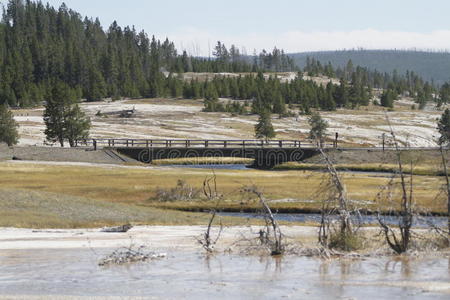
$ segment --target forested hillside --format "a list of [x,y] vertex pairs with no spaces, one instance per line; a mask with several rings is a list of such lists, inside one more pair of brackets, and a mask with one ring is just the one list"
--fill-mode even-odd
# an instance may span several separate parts
[[357,65],[381,72],[391,73],[396,69],[398,73],[403,74],[408,70],[414,72],[426,80],[431,82],[432,80],[437,84],[441,85],[445,82],[450,80],[450,53],[445,52],[439,53],[415,51],[385,50],[346,50],[342,51],[309,52],[292,54],[290,55],[301,68],[305,67],[307,62],[307,57],[313,58],[323,63],[331,62],[334,67],[344,67],[350,59],[354,63],[352,64]]
[[[23,0],[10,0],[5,9],[0,25],[0,104],[6,103],[14,107],[25,107],[37,105],[52,98],[55,93],[51,88],[61,86],[71,98],[78,100],[97,101],[106,98],[119,99],[123,97],[134,98],[177,97],[205,99],[205,111],[230,111],[240,113],[248,112],[243,102],[224,103],[219,98],[243,100],[252,105],[252,112],[270,111],[282,115],[288,113],[286,105],[296,106],[306,113],[313,109],[333,110],[339,107],[355,108],[369,104],[373,97],[372,88],[385,89],[380,105],[391,107],[395,99],[402,95],[414,97],[421,108],[429,101],[435,101],[440,105],[450,100],[450,84],[445,84],[439,89],[412,71],[385,73],[372,70],[368,67],[360,67],[358,61],[345,61],[344,67],[338,67],[343,61],[337,61],[338,68],[323,60],[307,58],[303,71],[312,76],[323,76],[340,79],[340,84],[334,84],[330,81],[326,87],[311,80],[305,80],[302,73],[290,82],[282,82],[274,75],[267,79],[262,72],[299,71],[292,58],[281,49],[264,50],[251,56],[241,53],[235,45],[228,47],[219,41],[213,49],[212,58],[192,57],[184,51],[179,54],[170,40],[161,41],[131,26],[121,27],[115,22],[105,30],[99,20],[84,17],[64,5],[56,9],[39,1]],[[231,78],[218,74],[212,81],[184,80],[184,72],[245,73]]]
[[62,81],[70,87],[78,99],[83,98],[93,101],[108,97],[116,98],[125,97],[154,97],[165,94],[168,88],[163,72],[245,72],[263,70],[283,71],[295,69],[293,62],[283,51],[275,48],[272,52],[263,51],[250,62],[246,56],[240,54],[238,49],[233,45],[229,48],[219,42],[215,48],[213,59],[189,57],[186,52],[179,54],[170,40],[160,41],[142,31],[138,31],[133,27],[120,27],[115,21],[106,31],[97,19],[84,18],[79,14],[63,5],[58,10],[39,1],[10,0],[5,9],[0,25],[0,104],[7,103],[11,106],[27,107],[39,103],[45,99],[50,87],[57,81]]

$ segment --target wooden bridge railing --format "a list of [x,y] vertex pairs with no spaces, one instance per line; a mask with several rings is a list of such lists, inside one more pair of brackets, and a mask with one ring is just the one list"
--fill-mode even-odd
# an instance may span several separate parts
[[[311,141],[289,140],[271,140],[267,141],[257,140],[190,140],[168,139],[91,139],[87,140],[80,140],[76,141],[76,147],[90,146],[97,148],[111,147],[120,148],[127,148],[131,147],[140,148],[223,148],[314,148],[317,146]],[[335,144],[324,144],[323,147],[335,147]]]

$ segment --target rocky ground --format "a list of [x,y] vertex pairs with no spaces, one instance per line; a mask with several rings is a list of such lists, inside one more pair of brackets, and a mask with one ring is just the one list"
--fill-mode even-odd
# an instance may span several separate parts
[[[254,126],[258,118],[252,115],[240,116],[223,113],[206,113],[202,112],[203,105],[201,100],[164,99],[145,99],[143,100],[126,100],[111,102],[82,103],[82,108],[91,118],[92,122],[91,137],[96,138],[163,139],[167,138],[180,139],[254,139]],[[400,142],[414,147],[435,146],[438,135],[435,122],[442,112],[431,107],[425,111],[410,110],[412,103],[409,99],[398,103],[395,111],[386,113],[377,107],[371,107],[358,110],[339,110],[335,112],[323,112],[322,116],[328,121],[330,137],[334,138],[334,133],[338,132],[341,143],[351,145],[381,146],[382,138],[383,133],[389,135],[389,128],[386,118],[387,114]],[[44,124],[42,116],[43,108],[14,111],[15,119],[19,123],[20,145],[45,145]],[[280,119],[274,115],[273,124],[277,134],[277,139],[305,139],[310,131],[306,116],[292,117]],[[135,113],[129,118],[121,117],[120,112],[134,109]]]

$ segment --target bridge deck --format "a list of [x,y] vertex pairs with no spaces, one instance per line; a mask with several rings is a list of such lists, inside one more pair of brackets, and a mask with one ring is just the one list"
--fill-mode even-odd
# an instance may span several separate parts
[[[100,149],[115,149],[120,153],[135,160],[146,163],[151,163],[153,160],[162,159],[209,157],[244,157],[254,159],[253,167],[265,168],[269,168],[281,163],[291,161],[295,161],[299,162],[311,157],[319,154],[317,147],[312,141],[288,140],[272,140],[268,141],[254,140],[190,140],[168,139],[93,139],[89,140],[77,141],[76,146],[81,147],[93,147],[95,150]],[[377,147],[369,148],[365,147],[343,148],[338,147],[337,142],[330,144],[323,144],[322,147],[326,150],[337,149],[340,151],[354,150],[369,151],[390,151],[396,149],[385,147]],[[398,150],[432,150],[430,149],[405,147]]]
[[[96,148],[110,147],[117,148],[316,148],[316,145],[312,141],[288,140],[271,140],[267,141],[259,140],[194,140],[166,139],[92,139],[88,140],[76,141],[76,146],[92,146]],[[324,148],[336,147],[336,144],[324,144]]]
[[[302,149],[317,149],[317,144],[311,140],[271,140],[267,141],[259,140],[226,140],[214,139],[216,140],[186,139],[88,139],[75,141],[75,147],[92,147],[97,149],[106,148],[223,148],[247,149],[252,148],[264,149],[268,148],[281,149],[301,148]],[[323,143],[322,148],[326,149],[353,150],[372,151],[397,150],[394,146],[390,145],[376,146],[370,147],[364,146],[338,147],[338,141],[331,143]],[[403,146],[398,150],[439,150],[439,147],[419,147]]]

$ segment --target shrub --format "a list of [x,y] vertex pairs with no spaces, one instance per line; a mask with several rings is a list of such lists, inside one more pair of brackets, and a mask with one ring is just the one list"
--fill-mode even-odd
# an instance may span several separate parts
[[189,201],[194,199],[199,196],[200,190],[190,186],[183,180],[178,180],[176,187],[167,189],[162,188],[158,188],[156,192],[157,199],[162,202],[179,201]]
[[363,238],[357,233],[352,234],[346,233],[342,233],[338,231],[333,231],[330,236],[329,248],[333,249],[337,249],[345,251],[353,251],[358,250],[363,248]]

